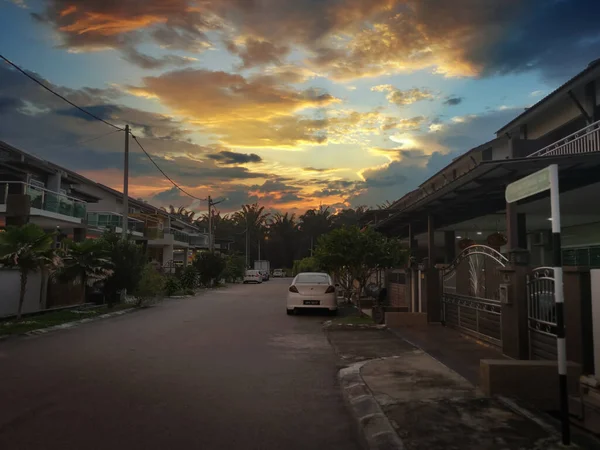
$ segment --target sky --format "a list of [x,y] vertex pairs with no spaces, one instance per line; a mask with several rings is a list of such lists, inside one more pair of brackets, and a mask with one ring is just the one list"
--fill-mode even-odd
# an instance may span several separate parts
[[[461,154],[493,138],[496,130],[600,57],[600,2],[593,0],[40,0],[0,0],[0,53],[57,92],[100,117],[119,126],[130,125],[133,134],[164,171],[187,192],[199,198],[225,199],[218,207],[223,213],[238,210],[241,204],[258,202],[273,211],[299,213],[323,204],[337,208],[378,205],[401,198]],[[117,189],[122,189],[124,134],[81,113],[8,66],[0,62],[0,140]],[[130,195],[163,207],[170,204],[202,212],[207,206],[179,191],[152,165],[135,142],[131,141]]]

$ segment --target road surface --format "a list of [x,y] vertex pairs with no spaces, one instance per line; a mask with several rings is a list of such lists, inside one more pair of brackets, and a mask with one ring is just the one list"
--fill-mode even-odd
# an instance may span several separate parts
[[0,342],[0,449],[168,449],[353,450],[358,448],[357,438],[336,382],[337,360],[320,327],[326,317],[316,315],[286,316],[285,297],[289,280],[274,279],[261,285],[237,285],[193,298],[167,301],[156,307],[42,336]]

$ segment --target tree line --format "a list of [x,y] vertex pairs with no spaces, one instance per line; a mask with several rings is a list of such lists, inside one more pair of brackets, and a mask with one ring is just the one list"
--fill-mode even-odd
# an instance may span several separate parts
[[[231,252],[246,255],[246,235],[248,240],[248,261],[250,265],[258,258],[269,260],[272,268],[292,269],[294,261],[313,256],[319,238],[333,230],[345,227],[359,226],[361,218],[369,209],[365,206],[334,211],[328,206],[311,209],[299,215],[287,213],[268,213],[263,206],[256,203],[242,205],[240,210],[231,214],[223,214],[217,210],[213,211],[212,222],[215,239]],[[198,216],[182,207],[176,208],[171,205],[165,211],[182,220],[208,230],[208,213]],[[389,203],[376,207],[380,209],[388,207]]]

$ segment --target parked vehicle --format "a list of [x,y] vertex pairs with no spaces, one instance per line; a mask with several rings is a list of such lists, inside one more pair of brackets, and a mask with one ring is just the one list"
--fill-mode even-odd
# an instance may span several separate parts
[[273,277],[285,277],[285,273],[284,273],[283,269],[275,269],[273,272]]
[[245,284],[250,283],[262,283],[263,279],[263,275],[261,274],[259,270],[246,270],[244,277],[243,283]]
[[262,270],[258,271],[260,272],[263,278],[262,277],[262,281],[268,281],[270,279],[270,275],[269,272]]
[[269,274],[271,273],[270,266],[270,262],[267,260],[255,260],[254,263],[254,269],[267,272]]
[[297,275],[292,282],[288,290],[287,305],[287,315],[294,314],[296,311],[307,308],[318,308],[328,311],[334,315],[337,311],[337,297],[333,279],[326,273],[304,272]]

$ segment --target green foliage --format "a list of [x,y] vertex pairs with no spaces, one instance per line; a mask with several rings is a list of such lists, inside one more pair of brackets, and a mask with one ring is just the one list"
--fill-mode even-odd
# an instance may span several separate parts
[[178,276],[180,285],[182,289],[188,290],[192,290],[198,287],[199,282],[199,278],[197,269],[192,265],[188,265],[181,270]]
[[181,286],[178,278],[174,276],[167,276],[166,279],[164,289],[167,296],[171,296],[176,294],[177,293],[181,290]]
[[146,265],[146,257],[142,246],[137,244],[133,241],[126,241],[122,240],[121,236],[115,233],[107,232],[102,236],[101,240],[104,244],[110,259],[113,264],[113,274],[105,280],[105,291],[106,297],[109,303],[113,303],[117,301],[119,291],[125,289],[130,293],[135,292],[137,289],[142,276],[142,273]]
[[73,280],[82,285],[84,291],[86,285],[92,286],[95,282],[104,280],[113,274],[113,266],[108,249],[103,240],[94,240],[90,239],[82,242],[74,242],[69,244],[63,257],[63,265],[56,274],[55,280]]
[[193,264],[200,274],[201,283],[206,286],[212,285],[213,280],[219,280],[226,268],[226,260],[217,254],[212,252],[203,252],[196,255]]
[[166,282],[165,276],[158,272],[150,263],[144,266],[142,271],[140,280],[134,294],[137,298],[137,306],[142,306],[148,300],[162,296],[165,292]]
[[48,234],[40,227],[34,224],[27,224],[20,227],[10,227],[4,232],[0,233],[0,263],[7,267],[13,267],[18,269],[20,273],[20,292],[17,315],[18,320],[21,316],[23,303],[25,296],[28,274],[47,267],[53,268],[58,266],[61,262],[57,256],[53,248],[54,238],[53,234]]
[[357,281],[359,293],[372,274],[381,269],[396,267],[406,262],[408,254],[401,246],[400,242],[396,239],[390,239],[368,227],[362,231],[357,227],[344,227],[332,231],[319,240],[315,253],[315,258],[323,268],[336,276],[346,291],[351,291],[353,281]]
[[293,272],[294,276],[302,272],[317,272],[321,270],[321,267],[319,262],[316,258],[310,257],[309,257],[294,261]]
[[231,254],[226,256],[225,261],[225,269],[222,275],[228,282],[234,282],[238,279],[244,277],[245,267],[245,260],[243,256],[235,254]]

